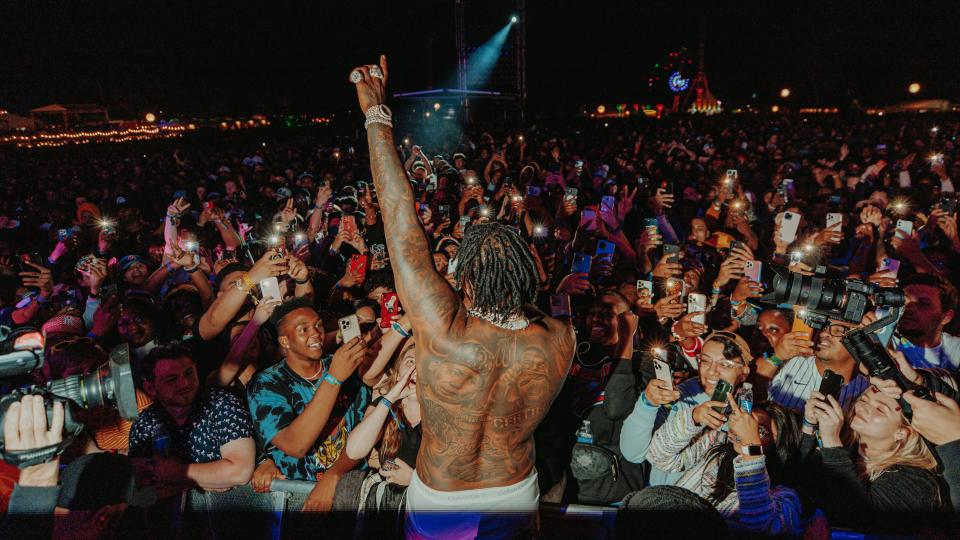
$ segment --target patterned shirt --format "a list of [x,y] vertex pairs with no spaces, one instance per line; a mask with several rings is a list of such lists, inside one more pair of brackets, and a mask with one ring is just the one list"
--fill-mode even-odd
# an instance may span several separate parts
[[[791,360],[783,367],[779,371],[770,383],[768,390],[769,399],[782,406],[802,414],[804,410],[805,402],[813,392],[818,390],[822,381],[822,376],[817,368],[815,357],[797,357]],[[869,380],[856,370],[853,380],[844,383],[841,389],[839,402],[844,410],[848,410],[856,401],[869,385]]]
[[[258,374],[250,382],[247,391],[249,409],[258,433],[259,440],[282,474],[291,480],[316,480],[317,475],[331,467],[345,447],[347,434],[362,420],[365,410],[372,398],[372,390],[355,374],[343,382],[333,409],[327,422],[320,435],[304,458],[289,456],[272,444],[274,437],[293,422],[305,409],[321,384],[328,384],[319,379],[313,382],[308,381],[289,368],[284,360]],[[333,356],[327,356],[322,359],[325,371],[329,369]]]
[[249,414],[240,398],[225,389],[211,388],[201,391],[191,410],[185,423],[180,427],[159,403],[154,403],[139,415],[130,430],[129,453],[131,457],[150,457],[154,451],[154,435],[159,426],[165,429],[170,439],[170,455],[186,463],[207,463],[222,459],[220,448],[233,440],[253,437],[254,431]]

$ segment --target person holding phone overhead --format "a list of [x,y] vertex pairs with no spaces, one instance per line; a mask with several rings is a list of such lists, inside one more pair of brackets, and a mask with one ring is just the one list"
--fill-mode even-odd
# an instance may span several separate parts
[[734,333],[716,332],[706,338],[700,361],[701,368],[699,380],[703,382],[703,401],[695,406],[679,408],[654,433],[646,455],[651,465],[674,475],[669,484],[685,488],[707,499],[725,517],[753,533],[770,534],[795,534],[799,531],[801,507],[799,497],[793,489],[778,485],[792,456],[799,448],[800,424],[787,409],[771,403],[757,406],[751,413],[743,410],[734,397],[750,372],[751,354],[745,341]]
[[828,369],[843,378],[844,383],[841,388],[840,401],[846,411],[868,386],[870,382],[858,371],[856,362],[842,343],[841,338],[852,327],[834,322],[819,331],[817,344],[814,350],[813,329],[796,323],[798,316],[795,311],[794,318],[795,323],[791,332],[784,335],[774,347],[774,353],[765,358],[757,364],[756,379],[760,387],[767,386],[769,399],[793,411],[801,412],[808,397],[821,386],[824,372]]
[[288,480],[316,480],[317,484],[304,503],[304,511],[326,511],[332,507],[334,493],[339,478],[356,465],[357,461],[349,458],[343,451],[348,433],[360,422],[371,397],[371,389],[363,384],[356,370],[364,360],[366,346],[362,337],[357,337],[339,347],[333,354],[324,352],[324,324],[308,298],[298,298],[276,307],[270,319],[277,329],[279,345],[284,359],[256,375],[246,389],[251,416],[268,456]]
[[523,239],[499,223],[476,224],[467,229],[458,253],[456,280],[465,295],[463,301],[434,267],[427,238],[417,217],[414,194],[395,150],[391,111],[386,105],[387,57],[381,56],[379,65],[359,66],[351,75],[366,122],[373,180],[377,189],[398,295],[411,318],[417,342],[418,393],[423,396],[423,441],[407,495],[407,537],[476,537],[495,530],[500,534],[518,534],[535,529],[539,497],[533,451],[533,433],[556,396],[571,364],[574,341],[572,329],[564,322],[526,311],[523,306],[534,299],[538,283],[536,266]]

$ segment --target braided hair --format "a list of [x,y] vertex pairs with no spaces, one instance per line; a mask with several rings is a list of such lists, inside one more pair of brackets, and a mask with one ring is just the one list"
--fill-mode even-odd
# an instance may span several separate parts
[[[494,222],[471,225],[465,232],[463,242],[459,249],[457,257],[456,280],[459,288],[471,292],[472,308],[491,317],[495,321],[502,322],[521,313],[523,305],[535,300],[538,284],[538,277],[536,265],[527,245],[520,235],[503,224]],[[469,288],[464,287],[469,282]]]

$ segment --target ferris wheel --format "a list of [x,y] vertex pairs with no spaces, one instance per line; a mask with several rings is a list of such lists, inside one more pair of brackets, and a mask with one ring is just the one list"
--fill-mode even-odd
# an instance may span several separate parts
[[654,96],[665,92],[671,94],[678,94],[687,90],[690,86],[692,74],[695,70],[692,57],[686,47],[681,47],[680,49],[669,52],[664,60],[653,64],[648,80],[648,88]]

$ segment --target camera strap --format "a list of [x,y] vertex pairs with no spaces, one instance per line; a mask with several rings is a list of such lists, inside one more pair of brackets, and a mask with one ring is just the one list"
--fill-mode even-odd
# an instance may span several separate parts
[[0,448],[0,459],[20,469],[49,462],[64,452],[74,440],[74,436],[67,434],[62,442],[55,444],[35,449],[25,450],[8,451],[5,447]]

